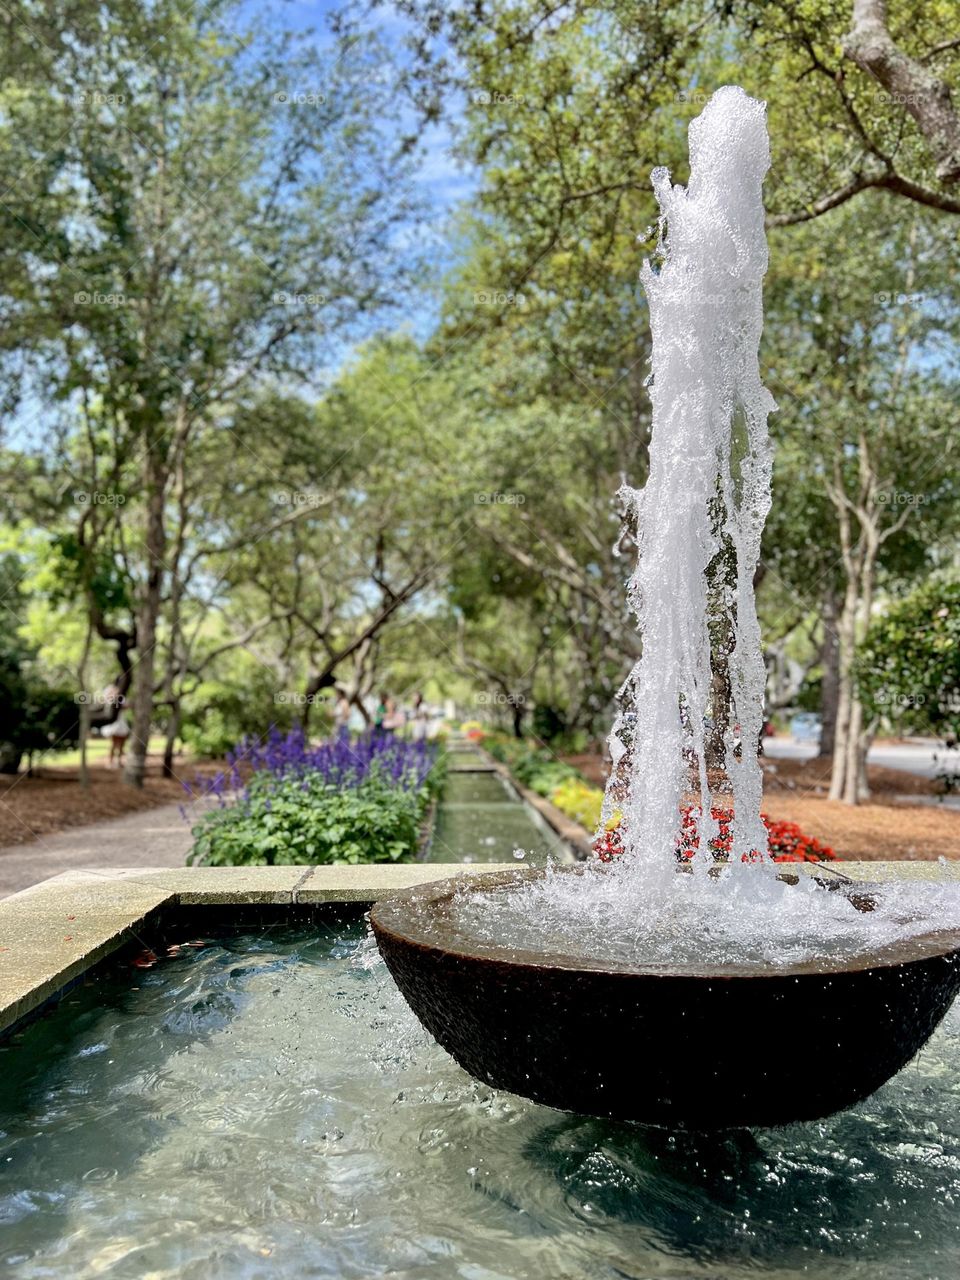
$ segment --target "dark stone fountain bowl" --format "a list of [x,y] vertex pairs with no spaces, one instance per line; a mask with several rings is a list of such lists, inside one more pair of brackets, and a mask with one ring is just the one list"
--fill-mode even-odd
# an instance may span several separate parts
[[[826,1116],[867,1097],[905,1065],[927,1041],[960,989],[960,932],[932,932],[851,960],[825,958],[785,967],[616,969],[610,965],[475,943],[456,929],[450,908],[454,894],[497,892],[543,871],[520,869],[474,879],[456,878],[424,886],[375,905],[370,916],[379,948],[397,985],[424,1026],[464,1069],[481,1081],[562,1110],[677,1128],[702,1129],[776,1125]],[[871,885],[836,883],[860,910],[872,910]]]

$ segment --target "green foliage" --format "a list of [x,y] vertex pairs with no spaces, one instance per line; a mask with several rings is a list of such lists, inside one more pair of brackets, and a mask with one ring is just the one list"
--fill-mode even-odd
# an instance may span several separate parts
[[[245,715],[236,713],[237,698],[228,692],[224,696],[223,705],[209,704],[197,718],[185,721],[181,729],[180,737],[196,757],[209,759],[222,759],[246,732],[257,732],[256,727],[251,727]],[[262,723],[258,715],[256,719]]]
[[538,702],[534,709],[532,719],[532,729],[536,737],[546,742],[553,742],[561,738],[566,731],[567,727],[565,716],[561,709],[552,705]]
[[54,749],[61,751],[77,746],[79,725],[78,710],[73,696],[69,691],[50,687],[24,668],[22,660],[14,650],[5,646],[0,651],[0,724],[4,725],[0,739],[0,771],[15,771],[22,755],[39,754]]
[[856,657],[856,683],[865,706],[875,718],[900,726],[954,740],[960,735],[960,581],[935,577],[887,610],[872,623]]
[[420,828],[428,801],[429,791],[415,792],[388,785],[383,779],[373,778],[354,788],[329,785],[320,775],[309,775],[277,781],[267,776],[253,776],[244,801],[210,813],[192,829],[196,842],[189,860],[192,864],[223,866],[250,865],[350,865],[411,860],[416,854]]
[[[62,750],[75,746],[78,739],[79,719],[78,708],[71,691],[53,687],[41,677],[36,665],[34,650],[9,628],[0,632],[0,772],[16,771],[22,754],[38,754],[55,748]],[[19,585],[20,573],[18,562],[11,556],[0,559],[0,590],[10,610],[20,601]]]
[[822,692],[823,682],[822,675],[807,675],[793,701],[793,705],[797,710],[814,713],[820,712],[822,705]]
[[564,781],[579,778],[576,770],[558,759],[547,749],[532,746],[525,741],[501,735],[486,737],[483,745],[496,759],[505,764],[514,778],[524,786],[547,798]]
[[248,661],[244,662],[234,657],[233,661],[225,660],[223,667],[224,680],[203,682],[185,702],[183,723],[180,736],[196,756],[219,760],[247,735],[262,736],[272,725],[281,730],[292,728],[295,718],[295,709],[292,703],[276,700],[275,681],[263,668]]

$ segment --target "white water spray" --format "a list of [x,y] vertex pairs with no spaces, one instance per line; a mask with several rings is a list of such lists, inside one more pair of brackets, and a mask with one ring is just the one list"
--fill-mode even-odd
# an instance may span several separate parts
[[[766,863],[767,835],[760,815],[762,775],[758,759],[765,677],[753,584],[770,497],[771,452],[765,419],[775,405],[759,379],[758,348],[762,325],[762,282],[767,264],[761,185],[770,162],[764,105],[732,86],[716,92],[690,128],[690,180],[686,189],[672,186],[666,169],[651,175],[661,210],[660,269],[644,262],[642,277],[649,301],[653,340],[653,424],[647,485],[623,493],[637,520],[639,557],[628,588],[643,640],[643,653],[620,693],[621,708],[609,739],[613,765],[604,802],[605,819],[620,811],[623,855],[579,870],[549,868],[545,876],[492,892],[463,892],[453,907],[453,924],[473,948],[514,948],[591,965],[714,971],[730,965],[738,971],[860,956],[935,928],[960,929],[960,887],[954,884],[894,884],[871,890],[873,910],[861,911],[849,895],[804,877],[793,886],[751,864],[758,853]],[[729,711],[721,755],[732,792],[729,861],[720,875],[678,874],[677,850],[694,770],[699,847],[693,872],[714,866],[708,843],[717,836],[706,757],[707,717]],[[711,686],[718,666],[723,676],[719,695]]]
[[753,588],[763,526],[770,504],[771,453],[765,420],[775,404],[759,379],[758,348],[762,326],[762,280],[768,265],[761,186],[770,162],[764,105],[733,86],[718,90],[689,128],[690,178],[688,187],[672,186],[667,169],[654,169],[652,180],[661,211],[660,270],[645,260],[641,276],[649,302],[652,334],[652,423],[649,476],[644,490],[626,489],[623,496],[636,515],[639,562],[628,587],[644,646],[621,694],[621,709],[608,740],[613,764],[604,805],[605,821],[620,809],[626,861],[641,860],[646,874],[672,877],[691,760],[700,778],[699,861],[712,862],[706,845],[717,836],[707,775],[705,722],[722,710],[712,705],[711,621],[722,637],[713,641],[713,661],[726,664],[730,709],[723,756],[733,795],[731,859],[767,851],[767,837],[760,815],[762,778],[755,748],[760,736],[765,675]]

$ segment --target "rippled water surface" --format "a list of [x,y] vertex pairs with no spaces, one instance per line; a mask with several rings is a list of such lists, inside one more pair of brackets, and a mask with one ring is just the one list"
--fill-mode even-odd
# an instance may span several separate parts
[[564,1115],[476,1084],[424,1035],[397,993],[359,923],[271,931],[181,948],[149,969],[120,966],[31,1027],[0,1053],[0,1268],[17,1277],[324,1277],[603,1278],[738,1280],[756,1276],[952,1280],[960,1273],[960,1017],[952,1013],[919,1060],[864,1105],[822,1124],[701,1139]]

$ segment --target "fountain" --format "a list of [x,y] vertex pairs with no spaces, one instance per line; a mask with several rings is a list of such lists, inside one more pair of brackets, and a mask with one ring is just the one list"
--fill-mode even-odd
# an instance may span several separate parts
[[[764,104],[728,86],[716,92],[690,128],[690,180],[685,190],[660,168],[651,176],[661,211],[657,261],[641,270],[651,315],[653,424],[647,486],[622,493],[636,523],[639,558],[628,589],[644,644],[641,657],[623,686],[609,743],[612,762],[602,826],[616,831],[617,856],[608,863],[492,876],[465,886],[451,880],[378,905],[370,915],[379,947],[400,989],[430,1033],[479,1079],[563,1109],[692,1128],[774,1124],[826,1115],[872,1093],[923,1046],[960,988],[960,902],[946,886],[856,886],[840,876],[784,876],[769,858],[761,812],[761,773],[755,748],[761,732],[764,673],[753,583],[770,496],[771,451],[765,421],[774,404],[758,373],[763,278],[767,264],[761,184],[770,162]],[[717,812],[732,810],[721,858]]]

